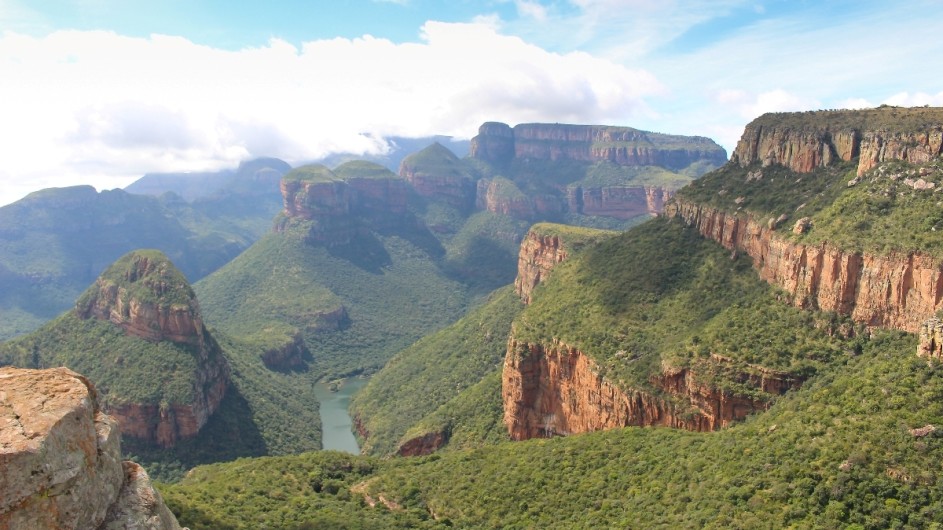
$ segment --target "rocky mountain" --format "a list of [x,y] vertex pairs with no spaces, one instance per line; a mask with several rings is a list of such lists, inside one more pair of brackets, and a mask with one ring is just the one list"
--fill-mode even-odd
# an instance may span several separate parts
[[14,529],[22,528],[159,529],[180,529],[178,522],[151,484],[147,473],[136,462],[122,461],[118,423],[101,410],[95,386],[84,377],[64,368],[33,370],[0,367],[0,514],[0,527]]
[[228,389],[230,368],[216,340],[206,329],[193,291],[181,272],[160,251],[142,251],[129,253],[110,266],[78,300],[74,309],[34,333],[6,344],[0,352],[1,363],[29,367],[64,366],[83,371],[101,389],[103,409],[116,419],[125,435],[168,448],[182,440],[195,437],[220,405]]

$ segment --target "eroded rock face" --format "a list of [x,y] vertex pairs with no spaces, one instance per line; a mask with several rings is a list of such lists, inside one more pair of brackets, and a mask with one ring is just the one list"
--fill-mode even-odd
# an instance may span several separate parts
[[545,235],[531,229],[525,237],[521,244],[518,263],[518,271],[515,281],[515,290],[525,304],[530,304],[531,294],[534,288],[549,275],[551,270],[558,264],[567,259],[568,253],[559,237],[555,235]]
[[920,327],[918,335],[919,340],[917,352],[918,356],[932,359],[943,360],[943,322],[939,318],[933,317],[925,321]]
[[289,370],[303,367],[305,364],[303,357],[309,353],[302,334],[299,330],[292,335],[287,342],[279,346],[270,348],[261,354],[262,361],[269,368],[277,370]]
[[[20,529],[97,528],[102,525],[108,528],[123,528],[110,525],[108,514],[125,487],[125,474],[120,455],[120,437],[116,421],[99,410],[96,390],[87,379],[65,368],[34,370],[0,367],[0,528]],[[152,508],[166,512],[163,525],[146,528],[180,528],[175,519],[163,505],[157,493],[142,486],[136,490],[139,495],[150,495]]]
[[397,451],[397,456],[422,456],[434,453],[446,444],[448,440],[448,433],[440,431],[434,431],[411,439],[401,444]]
[[105,520],[98,530],[180,530],[180,525],[173,514],[164,503],[162,497],[154,488],[145,470],[135,462],[123,461],[124,483],[116,500],[109,509]]
[[726,154],[722,148],[710,139],[699,137],[671,135],[642,131],[628,127],[554,124],[521,124],[511,128],[504,124],[491,122],[480,126],[478,135],[471,141],[471,156],[493,163],[504,164],[511,160],[510,153],[517,159],[562,160],[572,160],[588,162],[609,161],[622,166],[656,166],[679,170],[699,161],[707,161],[719,166],[726,162]]
[[609,186],[597,188],[576,187],[567,190],[568,200],[568,207],[570,211],[590,216],[603,216],[626,220],[647,214],[653,216],[661,213],[667,200],[674,196],[674,191],[667,188],[648,186]]
[[399,175],[407,181],[418,196],[440,200],[449,205],[464,211],[470,209],[475,203],[476,191],[474,179],[464,169],[460,160],[449,150],[440,144],[436,143],[419,152],[404,158],[399,168]]
[[883,256],[867,253],[847,252],[828,244],[806,245],[792,242],[779,235],[765,223],[761,223],[748,216],[742,216],[677,200],[666,209],[666,215],[677,217],[695,228],[705,237],[715,240],[727,249],[743,251],[750,255],[761,278],[789,293],[793,304],[799,307],[841,313],[869,326],[896,329],[916,333],[927,318],[943,306],[943,264],[922,253],[895,254]]
[[[519,343],[512,337],[509,342],[503,373],[502,391],[506,425],[512,439],[517,440],[587,432],[632,426],[663,426],[698,431],[716,430],[768,406],[768,400],[736,395],[711,387],[700,380],[692,370],[664,367],[662,373],[652,377],[651,384],[674,398],[670,401],[649,392],[628,388],[620,388],[600,375],[597,367],[591,359],[577,349],[555,341],[550,345]],[[769,371],[760,375],[743,373],[742,379],[771,397],[801,384],[787,376]]]
[[193,400],[189,403],[136,403],[110,404],[106,411],[117,419],[124,434],[153,442],[165,447],[173,446],[178,440],[195,436],[218,407],[229,385],[229,367],[220,347],[204,326],[195,294],[182,275],[165,256],[155,251],[135,251],[123,257],[102,274],[96,282],[77,302],[75,312],[82,319],[94,318],[110,322],[119,327],[126,333],[152,342],[169,341],[184,345],[197,359],[197,370],[193,375]]
[[[744,167],[757,162],[767,165],[777,163],[801,173],[810,172],[816,168],[859,157],[857,174],[861,175],[885,160],[902,160],[915,164],[925,163],[942,152],[943,144],[943,109],[923,108],[904,109],[889,107],[868,110],[848,111],[823,111],[808,117],[807,123],[792,125],[777,122],[777,114],[764,115],[748,124],[730,159]],[[910,118],[917,123],[911,131],[888,130],[886,123]],[[828,122],[842,124],[831,127]],[[817,121],[816,117],[829,118]]]

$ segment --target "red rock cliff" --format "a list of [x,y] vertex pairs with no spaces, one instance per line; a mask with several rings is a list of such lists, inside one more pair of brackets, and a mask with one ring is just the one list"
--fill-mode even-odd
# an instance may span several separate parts
[[673,196],[674,191],[668,188],[648,186],[607,186],[598,188],[590,188],[576,187],[567,189],[569,211],[591,216],[603,216],[626,220],[645,215],[657,215],[663,212],[664,204]]
[[480,127],[478,135],[472,139],[470,156],[494,163],[502,164],[510,161],[509,153],[518,159],[559,160],[563,159],[589,162],[610,161],[619,165],[632,166],[652,165],[679,170],[699,161],[706,161],[718,166],[726,162],[726,154],[722,148],[710,139],[648,132],[626,127],[586,125],[546,124],[520,124],[511,129],[500,123],[486,123]]
[[[521,440],[537,437],[572,434],[632,426],[664,426],[697,431],[709,431],[724,427],[756,411],[767,409],[768,399],[734,395],[709,386],[699,380],[693,370],[664,367],[662,373],[653,375],[650,382],[657,392],[619,387],[602,377],[593,361],[577,349],[555,341],[550,345],[519,343],[512,337],[509,341],[503,372],[502,391],[506,425],[512,439]],[[799,385],[799,381],[771,371],[754,370],[741,374],[741,379],[771,397]],[[716,357],[713,362],[726,362]]]
[[[911,108],[882,107],[877,109],[849,111],[827,111],[799,114],[766,114],[748,124],[730,159],[744,167],[757,162],[767,165],[778,163],[800,173],[809,172],[816,168],[859,157],[857,173],[861,175],[884,160],[895,159],[917,164],[926,162],[940,154],[943,147],[943,108]],[[908,130],[893,130],[894,123],[908,123]]]
[[229,366],[220,348],[203,324],[195,294],[182,275],[164,255],[156,251],[135,251],[121,258],[100,276],[96,282],[76,303],[75,314],[82,319],[93,318],[110,322],[124,330],[126,334],[154,342],[167,341],[181,344],[197,358],[197,371],[192,374],[193,400],[187,403],[135,403],[109,404],[107,411],[117,419],[124,434],[153,442],[165,447],[173,446],[178,440],[195,436],[218,407],[229,385]]
[[683,201],[675,201],[666,207],[666,215],[677,217],[698,230],[705,237],[715,240],[726,248],[743,251],[750,255],[761,278],[791,294],[792,303],[798,307],[831,311],[849,315],[856,321],[872,326],[917,332],[923,322],[943,306],[943,264],[921,253],[878,255],[845,251],[828,244],[806,245],[791,241],[749,216],[729,213]]
[[444,146],[435,143],[428,147],[403,159],[399,169],[399,175],[406,180],[419,196],[437,199],[462,210],[471,209],[475,200],[475,184],[474,179],[463,166],[460,159]]

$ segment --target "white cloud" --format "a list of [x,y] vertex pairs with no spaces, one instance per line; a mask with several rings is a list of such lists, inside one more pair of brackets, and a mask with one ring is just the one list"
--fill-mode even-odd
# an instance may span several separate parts
[[300,49],[276,38],[263,47],[231,51],[197,45],[183,38],[155,35],[147,39],[126,37],[109,32],[62,31],[39,38],[4,32],[0,38],[0,140],[3,149],[0,205],[44,186],[89,183],[100,187],[126,184],[147,171],[202,170],[230,166],[244,158],[267,155],[297,162],[336,151],[377,152],[386,148],[377,138],[388,135],[416,136],[433,134],[474,135],[479,124],[490,119],[513,123],[536,121],[629,123],[633,116],[650,114],[645,98],[663,91],[654,76],[581,53],[556,54],[500,33],[489,23],[451,24],[430,21],[423,26],[421,42],[398,44],[372,37],[308,41]]
[[921,106],[925,105],[936,106],[943,106],[943,91],[936,94],[928,94],[923,92],[919,92],[912,94],[905,92],[897,93],[882,102],[889,105],[902,106]]
[[539,22],[543,22],[547,20],[547,11],[544,6],[537,2],[526,0],[516,0],[515,3],[518,14],[523,17],[531,18]]

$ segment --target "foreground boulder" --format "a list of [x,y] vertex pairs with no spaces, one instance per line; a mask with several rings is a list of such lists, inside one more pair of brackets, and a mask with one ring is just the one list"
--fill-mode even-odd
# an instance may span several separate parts
[[179,524],[151,485],[145,472],[136,463],[121,461],[119,431],[115,420],[101,412],[95,387],[84,377],[65,368],[35,370],[0,367],[0,529],[88,528],[123,529],[180,529]]

